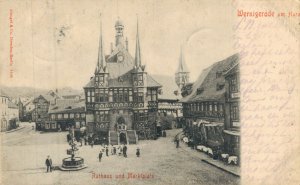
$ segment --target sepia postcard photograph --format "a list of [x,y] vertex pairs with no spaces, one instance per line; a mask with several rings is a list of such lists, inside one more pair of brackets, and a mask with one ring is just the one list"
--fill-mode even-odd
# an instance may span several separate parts
[[7,185],[107,185],[164,185],[201,184],[205,185],[276,184],[298,184],[300,168],[299,143],[300,139],[299,118],[299,83],[300,79],[299,50],[300,1],[275,1],[209,0],[38,0],[0,0],[1,41],[0,84],[1,105],[0,184]]

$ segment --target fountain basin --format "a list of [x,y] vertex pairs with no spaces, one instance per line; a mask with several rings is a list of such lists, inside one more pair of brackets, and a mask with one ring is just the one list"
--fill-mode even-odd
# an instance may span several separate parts
[[62,166],[58,167],[61,169],[59,170],[66,171],[76,171],[81,170],[87,167],[88,166],[84,164],[84,159],[80,157],[74,157],[72,161],[72,158],[70,157],[66,158],[65,157],[62,161]]

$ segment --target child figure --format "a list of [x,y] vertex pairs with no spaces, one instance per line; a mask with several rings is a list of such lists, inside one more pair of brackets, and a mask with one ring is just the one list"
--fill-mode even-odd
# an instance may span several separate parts
[[136,156],[139,157],[140,157],[140,151],[139,147],[137,147],[136,152]]

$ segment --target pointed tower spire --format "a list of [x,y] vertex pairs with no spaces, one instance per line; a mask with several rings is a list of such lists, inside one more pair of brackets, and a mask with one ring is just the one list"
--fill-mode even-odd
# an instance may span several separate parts
[[180,51],[179,65],[177,71],[178,72],[189,72],[186,66],[184,57],[183,48],[181,44]]
[[182,87],[187,83],[189,82],[189,72],[187,67],[186,66],[185,62],[183,49],[182,44],[180,50],[179,64],[178,68],[175,74],[175,81],[179,89],[178,91],[180,92]]
[[100,33],[99,42],[98,57],[97,66],[95,72],[96,73],[102,71],[104,71],[106,67],[105,58],[104,52],[103,50],[104,46],[103,45],[102,30],[102,21],[101,12],[100,14]]
[[135,66],[137,67],[141,66],[141,54],[140,49],[139,34],[139,29],[138,20],[138,16],[137,18],[137,26],[136,41],[136,46],[135,61]]

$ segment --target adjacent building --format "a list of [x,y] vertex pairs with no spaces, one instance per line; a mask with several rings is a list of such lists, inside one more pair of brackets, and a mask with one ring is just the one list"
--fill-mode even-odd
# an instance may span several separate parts
[[45,120],[44,131],[64,131],[68,130],[73,127],[74,128],[76,133],[80,131],[81,128],[86,127],[86,125],[85,118],[86,120],[85,111],[85,103],[86,102],[75,99],[58,99],[55,104],[50,104],[48,111],[49,119],[50,120],[46,121]]
[[18,127],[19,125],[19,107],[9,99],[8,102],[8,115],[9,125],[8,130],[14,129]]
[[1,132],[2,132],[17,128],[18,127],[19,117],[19,108],[16,104],[12,102],[9,96],[1,90],[0,91],[0,99],[1,97],[0,103],[0,107],[1,113],[0,117],[1,125]]
[[201,74],[195,82],[186,84],[182,89],[182,93],[183,97],[181,101],[183,104],[183,114],[185,121],[185,131],[189,136],[191,141],[195,144],[199,144],[206,145],[213,148],[219,147],[223,147],[224,143],[224,139],[223,134],[225,117],[224,113],[225,103],[226,98],[225,97],[226,92],[225,83],[225,79],[224,72],[227,71],[237,64],[239,59],[238,54],[236,54],[229,57],[224,60],[217,62],[209,67],[203,70]]
[[225,151],[231,155],[241,156],[240,155],[240,112],[239,107],[240,103],[240,97],[239,66],[240,65],[236,64],[234,66],[225,72],[224,71],[225,82],[226,80],[225,87],[226,91],[225,106],[225,123],[224,127],[225,141],[224,145]]
[[172,76],[158,75],[153,75],[154,79],[159,83],[163,86],[162,87],[158,94],[158,110],[157,129],[158,135],[161,135],[161,131],[167,129],[177,128],[182,126],[178,120],[182,115],[182,105],[179,101],[180,97],[174,94],[174,90],[177,90],[177,86],[173,77]]
[[33,102],[35,106],[34,110],[32,113],[32,120],[35,121],[36,126],[36,130],[44,130],[45,126],[45,121],[47,121],[49,120],[49,116],[48,112],[49,106],[55,104],[57,99],[61,99],[61,98],[57,93],[53,91],[49,91],[48,93],[41,95],[40,95],[33,100]]
[[1,132],[9,130],[8,129],[8,116],[9,112],[8,108],[9,98],[1,89],[0,92],[0,97],[1,99],[0,104],[1,116],[0,114],[1,118],[0,118],[1,120]]
[[157,134],[156,126],[158,107],[158,91],[162,86],[150,76],[146,70],[146,66],[142,64],[141,52],[138,27],[137,24],[136,45],[135,57],[132,57],[128,50],[128,41],[123,38],[124,25],[121,20],[117,20],[115,24],[115,28],[116,34],[115,39],[115,44],[109,55],[104,55],[102,32],[102,24],[100,30],[100,36],[97,65],[94,74],[84,88],[86,104],[86,120],[88,133],[98,138],[102,138],[110,144],[127,144],[136,143],[138,139],[155,139]]
[[[19,103],[19,113],[20,121],[27,122],[34,121],[32,117],[32,113],[33,113],[35,108],[34,99],[33,97],[26,97],[28,98],[20,98]],[[23,101],[21,100],[23,99]]]

